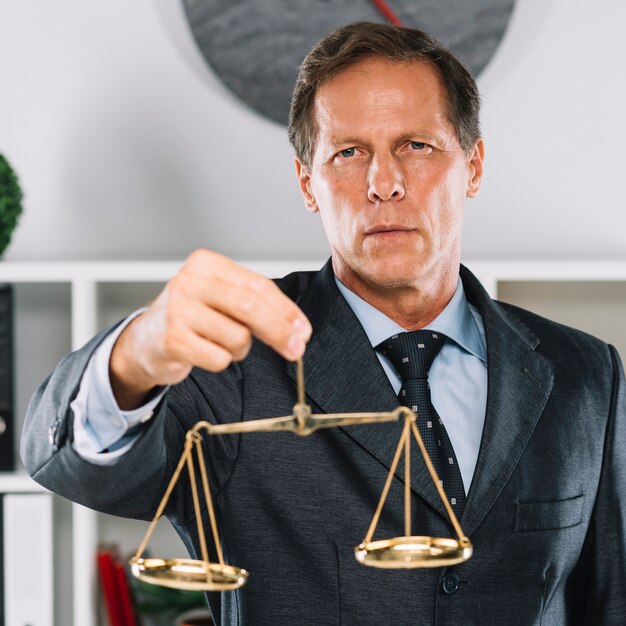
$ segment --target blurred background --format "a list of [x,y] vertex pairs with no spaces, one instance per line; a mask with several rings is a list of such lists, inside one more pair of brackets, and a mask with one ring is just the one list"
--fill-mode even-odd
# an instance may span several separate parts
[[[84,2],[76,0],[3,0],[0,9],[0,149],[17,171],[25,194],[23,215],[4,260],[149,259],[183,259],[194,247],[208,247],[240,259],[323,259],[328,253],[319,217],[304,210],[294,175],[293,158],[284,127],[249,108],[223,85],[201,55],[186,18],[183,3],[175,0]],[[626,42],[622,33],[626,4],[618,1],[516,0],[502,41],[478,78],[483,97],[483,128],[487,146],[485,179],[480,196],[468,204],[464,256],[474,259],[626,259],[626,215],[623,189],[626,170],[626,82],[623,77]]]

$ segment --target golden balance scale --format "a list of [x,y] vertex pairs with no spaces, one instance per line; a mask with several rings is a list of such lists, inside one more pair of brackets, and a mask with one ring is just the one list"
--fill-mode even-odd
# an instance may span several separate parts
[[[130,563],[133,575],[148,583],[185,590],[224,591],[238,589],[244,585],[248,577],[248,571],[224,563],[201,443],[203,429],[212,435],[260,432],[280,432],[289,431],[301,436],[307,436],[319,429],[377,422],[390,422],[404,419],[404,425],[388,476],[370,526],[364,539],[355,549],[355,558],[363,565],[380,568],[426,568],[450,566],[466,561],[473,555],[471,540],[465,537],[423,443],[416,421],[416,415],[405,406],[388,413],[312,414],[310,406],[305,403],[303,366],[302,360],[297,360],[298,401],[294,406],[292,415],[231,424],[214,425],[204,421],[199,422],[187,432],[184,449],[177,467],[141,544]],[[200,543],[202,560],[146,558],[141,557],[185,465],[188,470]],[[410,456],[411,433],[414,436],[431,477],[445,507],[458,539],[411,535]],[[405,536],[375,541],[372,539],[394,475],[403,451],[405,472]],[[200,503],[193,459],[194,449],[200,470],[203,495],[207,506],[218,562],[209,561],[205,535],[200,512]]]

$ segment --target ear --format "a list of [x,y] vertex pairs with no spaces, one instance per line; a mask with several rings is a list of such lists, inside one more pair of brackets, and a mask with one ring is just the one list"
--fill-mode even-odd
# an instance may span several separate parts
[[307,167],[297,158],[295,158],[295,165],[300,187],[304,200],[306,208],[313,213],[320,211],[311,188],[311,178]]
[[466,196],[469,198],[473,198],[479,193],[483,172],[484,148],[484,141],[480,137],[473,148],[468,160],[468,168],[469,176],[467,185]]

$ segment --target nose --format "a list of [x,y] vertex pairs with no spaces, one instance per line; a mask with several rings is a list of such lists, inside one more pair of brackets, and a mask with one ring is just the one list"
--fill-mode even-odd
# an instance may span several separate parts
[[377,157],[372,160],[369,171],[368,182],[368,198],[371,202],[390,201],[397,201],[402,199],[405,194],[404,180],[400,165],[392,155],[385,157]]

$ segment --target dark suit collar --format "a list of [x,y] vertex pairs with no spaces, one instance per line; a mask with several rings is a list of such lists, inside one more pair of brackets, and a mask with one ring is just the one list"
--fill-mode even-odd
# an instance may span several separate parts
[[469,303],[477,307],[480,312],[483,319],[483,325],[488,320],[492,322],[497,322],[498,326],[519,336],[519,339],[531,349],[535,349],[539,345],[540,340],[532,330],[525,325],[517,318],[506,312],[497,303],[493,301],[479,281],[469,269],[462,264],[460,267],[460,276],[463,283],[466,297]]
[[[336,286],[330,259],[314,278],[298,303],[313,325],[313,333],[304,357],[305,386],[307,394],[317,406],[325,412],[389,411],[397,407],[397,398],[371,346],[363,328]],[[290,375],[295,381],[295,368],[292,363],[289,368]]]
[[[461,521],[465,533],[471,535],[496,500],[514,469],[534,429],[552,388],[553,378],[549,364],[535,350],[540,341],[530,330],[492,301],[479,282],[466,268],[461,267],[461,275],[468,300],[480,310],[485,330],[488,358],[488,387],[487,408],[482,440],[476,468]],[[314,330],[304,358],[306,392],[312,403],[326,413],[369,412],[391,411],[398,406],[398,400],[361,325],[335,284],[331,262],[329,261],[314,278],[298,303],[313,325]],[[400,424],[373,424],[345,428],[345,432],[386,467],[390,465],[400,433]],[[423,463],[412,463],[412,489],[444,516],[445,511]],[[289,373],[295,382],[295,367],[289,365]]]

